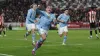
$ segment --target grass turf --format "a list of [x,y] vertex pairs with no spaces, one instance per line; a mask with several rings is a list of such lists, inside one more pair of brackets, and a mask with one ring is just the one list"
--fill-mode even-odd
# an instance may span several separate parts
[[[58,35],[56,30],[50,30],[48,35],[47,39],[41,48],[39,48],[36,52],[36,56],[100,56],[100,41],[99,39],[97,40],[94,33],[93,32],[94,36],[93,34],[93,39],[88,39],[89,35],[89,30],[69,30],[67,41],[66,43],[68,43],[64,46],[61,45],[62,43],[63,38],[60,38]],[[1,54],[8,54],[8,55],[21,56],[32,56],[32,53],[31,52],[33,48],[31,39],[31,36],[32,35],[28,36],[28,40],[27,41],[23,39],[25,38],[23,36],[25,33],[25,31],[21,30],[23,31],[7,31],[7,36],[5,37],[0,37],[0,39],[0,56],[5,56],[3,55],[2,55]],[[37,34],[36,37],[37,41],[39,38],[39,37]],[[8,56],[6,55],[5,55],[6,56]]]

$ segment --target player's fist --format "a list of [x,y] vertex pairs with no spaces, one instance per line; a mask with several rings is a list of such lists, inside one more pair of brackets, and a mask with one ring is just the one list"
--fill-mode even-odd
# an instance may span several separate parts
[[42,6],[38,5],[38,9],[39,8]]

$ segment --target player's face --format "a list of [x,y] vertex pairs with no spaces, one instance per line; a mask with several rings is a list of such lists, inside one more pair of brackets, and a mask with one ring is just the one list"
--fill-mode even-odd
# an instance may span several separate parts
[[52,11],[52,7],[51,6],[47,6],[46,11],[46,12],[51,13]]
[[33,6],[34,11],[35,10],[37,9],[37,5],[35,3]]
[[68,10],[64,10],[66,11],[63,13],[68,14]]

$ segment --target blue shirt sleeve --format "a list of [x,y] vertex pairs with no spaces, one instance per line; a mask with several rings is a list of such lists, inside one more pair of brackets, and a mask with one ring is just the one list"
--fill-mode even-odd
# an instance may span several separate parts
[[32,18],[31,20],[32,12],[31,10],[28,10],[27,17],[28,20],[32,22],[33,22]]
[[41,15],[45,15],[45,11],[43,11],[38,9],[35,11]]
[[55,21],[56,18],[55,13],[53,17]]
[[52,18],[53,16],[53,21],[56,20],[56,17],[54,13],[53,15]]
[[68,20],[66,21],[70,20],[70,16],[68,16]]
[[67,23],[70,18],[70,16],[67,16],[67,20],[64,20],[65,23]]
[[62,17],[62,13],[60,16],[59,15],[57,19],[60,20]]

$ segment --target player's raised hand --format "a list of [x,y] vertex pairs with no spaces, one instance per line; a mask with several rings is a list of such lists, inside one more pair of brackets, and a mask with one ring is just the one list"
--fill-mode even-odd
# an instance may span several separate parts
[[40,6],[42,5],[38,5],[38,8],[42,7]]

